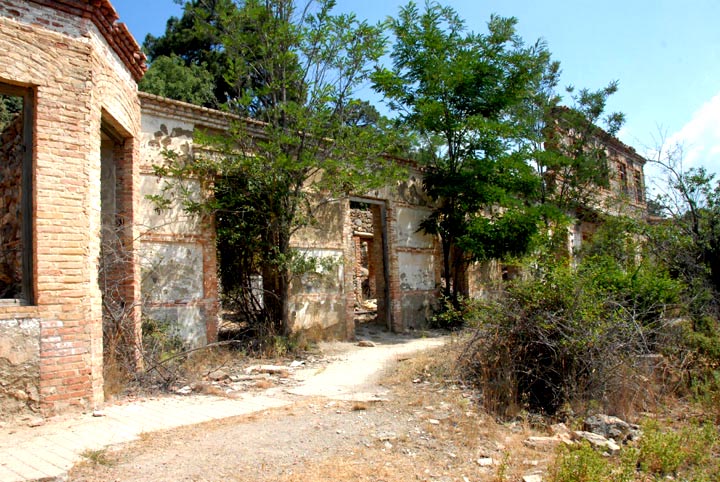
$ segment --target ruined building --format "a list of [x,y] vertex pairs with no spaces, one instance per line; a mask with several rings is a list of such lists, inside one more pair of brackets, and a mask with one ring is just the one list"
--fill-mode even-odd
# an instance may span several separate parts
[[[616,216],[621,215],[642,219],[647,216],[647,204],[645,193],[644,167],[646,160],[631,147],[596,126],[591,126],[591,133],[587,142],[590,148],[599,150],[599,156],[605,160],[605,184],[583,186],[579,205],[571,206],[566,213],[574,222],[569,226],[566,234],[567,252],[571,256],[579,252],[582,246],[590,241],[604,215]],[[517,266],[496,260],[474,264],[468,269],[467,276],[468,295],[474,298],[486,296],[501,288],[504,281],[511,280],[521,274]],[[561,173],[549,169],[544,176],[550,193],[562,190],[563,177]],[[558,149],[557,142],[563,143],[573,134],[566,129],[558,128],[553,135],[548,136],[545,146],[549,149]],[[558,108],[560,117],[565,108]]]
[[[165,148],[192,156],[195,131],[221,133],[238,120],[229,114],[138,92],[137,83],[145,73],[145,58],[133,36],[121,22],[109,0],[0,0],[0,285],[0,418],[27,409],[50,412],[73,406],[94,407],[103,403],[104,361],[109,350],[128,350],[139,368],[141,359],[137,351],[143,317],[164,321],[188,344],[199,345],[216,340],[218,327],[218,281],[213,220],[188,215],[177,202],[159,211],[147,196],[162,194],[163,182],[154,175],[153,166],[162,162]],[[401,331],[422,325],[430,315],[440,284],[441,255],[436,238],[420,233],[417,227],[432,209],[423,193],[421,173],[410,164],[406,182],[325,204],[318,213],[318,224],[294,234],[292,246],[313,256],[335,260],[329,272],[295,281],[291,287],[290,312],[292,327],[316,337],[352,338],[357,317],[374,316],[391,330]],[[617,154],[615,186],[641,197],[643,160],[620,145],[608,144]],[[588,228],[581,224],[575,229],[580,240]],[[130,329],[119,333],[116,325],[121,322]],[[189,191],[200,188],[189,181]]]
[[[166,148],[192,154],[195,130],[222,132],[235,119],[224,113],[138,92],[137,83],[145,72],[145,59],[135,39],[121,22],[109,0],[0,0],[0,294],[0,417],[28,408],[50,412],[71,406],[94,407],[103,402],[103,359],[108,349],[136,350],[143,316],[166,321],[186,342],[198,345],[217,339],[218,285],[212,220],[188,216],[177,204],[159,212],[146,196],[160,193],[162,185],[152,170]],[[292,245],[313,255],[338,260],[335,270],[318,283],[309,278],[293,284],[290,303],[293,327],[318,336],[352,337],[357,311],[376,311],[378,319],[396,332],[421,324],[428,316],[439,285],[439,254],[435,239],[417,232],[418,224],[429,212],[418,171],[411,169],[406,183],[326,205],[320,214],[320,228],[307,228],[295,236]],[[113,325],[121,320],[132,328],[116,337]]]

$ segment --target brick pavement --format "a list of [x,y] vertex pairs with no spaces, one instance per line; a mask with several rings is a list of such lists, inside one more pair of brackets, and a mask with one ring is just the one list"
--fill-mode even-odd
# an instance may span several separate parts
[[240,398],[226,398],[202,395],[172,396],[136,401],[131,403],[108,406],[99,417],[88,413],[52,420],[38,427],[18,427],[3,429],[0,433],[0,482],[14,482],[40,480],[44,481],[65,480],[68,471],[77,463],[83,460],[83,453],[89,450],[97,450],[112,445],[136,440],[144,433],[168,429],[257,412],[290,404],[290,399],[261,395],[245,395]]

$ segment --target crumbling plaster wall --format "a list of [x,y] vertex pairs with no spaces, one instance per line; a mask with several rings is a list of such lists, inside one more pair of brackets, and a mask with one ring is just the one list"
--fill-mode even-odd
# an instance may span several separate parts
[[[196,129],[216,129],[228,126],[222,113],[146,94],[139,94],[143,104],[140,185],[140,222],[141,236],[140,263],[142,270],[143,315],[168,324],[172,334],[194,347],[215,341],[217,337],[218,295],[214,226],[212,218],[187,214],[183,207],[184,196],[189,195],[196,200],[200,200],[202,186],[198,180],[183,181],[184,194],[178,193],[177,180],[159,178],[154,172],[153,166],[161,166],[168,163],[163,151],[170,151],[187,160],[192,159],[194,147],[193,137]],[[161,196],[170,201],[168,206],[159,207],[149,196]]]
[[301,331],[308,332],[310,337],[318,339],[348,337],[350,328],[347,321],[347,294],[348,290],[346,277],[352,277],[351,266],[346,263],[347,248],[345,238],[348,229],[346,219],[349,215],[349,204],[347,200],[327,202],[320,202],[316,200],[313,215],[314,219],[310,226],[299,230],[292,237],[291,244],[301,255],[318,260],[318,269],[314,272],[299,274],[291,279],[289,309],[293,331],[297,332]]
[[[164,191],[165,182],[156,177],[151,166],[165,163],[163,150],[168,149],[182,156],[192,156],[193,134],[198,129],[222,132],[228,129],[231,121],[239,119],[221,112],[141,93],[142,109],[141,225],[142,233],[143,298],[146,306],[144,314],[172,322],[186,340],[200,343],[216,338],[218,303],[214,227],[211,219],[199,219],[186,214],[179,203],[172,203],[168,209],[158,210],[146,195],[169,194]],[[313,204],[314,222],[293,234],[290,244],[303,255],[323,261],[316,272],[299,274],[291,279],[289,304],[290,322],[294,331],[304,331],[312,338],[351,338],[354,334],[354,298],[353,279],[354,253],[353,230],[348,199],[328,200],[317,198]],[[418,232],[419,224],[430,212],[429,203],[422,190],[422,175],[410,165],[408,178],[402,182],[364,195],[371,201],[383,207],[386,240],[389,306],[378,306],[379,311],[387,309],[392,330],[399,331],[422,326],[427,320],[437,297],[440,278],[439,247],[433,238]],[[201,185],[187,185],[190,191],[200,191]]]
[[440,274],[441,260],[436,239],[420,230],[420,223],[430,215],[431,209],[426,205],[412,204],[405,199],[397,203],[396,213],[395,235],[398,241],[395,248],[397,255],[399,285],[399,293],[401,308],[401,323],[402,329],[416,329],[424,327],[431,316],[436,305],[440,284]]
[[437,239],[422,232],[419,225],[431,212],[431,201],[422,188],[422,174],[413,164],[407,164],[407,178],[400,182],[367,193],[366,197],[383,201],[385,208],[387,282],[389,326],[395,333],[425,327],[436,306],[441,280],[441,252]]
[[[29,89],[33,94],[35,106],[33,160],[33,210],[34,270],[32,274],[35,298],[29,305],[11,304],[0,305],[0,319],[4,324],[3,341],[17,335],[24,339],[34,339],[38,347],[39,397],[45,409],[52,411],[71,405],[95,406],[103,402],[101,296],[98,284],[98,260],[100,249],[100,124],[104,116],[131,140],[139,131],[139,104],[136,94],[136,84],[125,65],[109,47],[91,20],[35,3],[1,1],[0,6],[0,51],[5,56],[0,66],[0,81]],[[126,145],[130,167],[137,146],[132,140]],[[134,198],[131,189],[126,195],[131,206]],[[39,329],[25,330],[27,325],[37,324]],[[28,370],[30,379],[36,373]]]

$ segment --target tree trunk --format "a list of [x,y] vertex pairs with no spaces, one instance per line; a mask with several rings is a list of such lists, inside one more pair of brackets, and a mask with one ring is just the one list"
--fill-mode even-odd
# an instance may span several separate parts
[[457,246],[453,246],[452,254],[453,264],[453,290],[452,299],[456,308],[459,308],[459,297],[469,297],[469,289],[466,276],[467,266],[464,252]]
[[[282,334],[286,336],[290,335],[292,330],[291,321],[289,315],[289,288],[290,274],[287,266],[283,266],[279,274],[278,292],[279,310],[278,314],[282,329]],[[280,254],[285,256],[289,254],[290,250],[289,233],[282,230],[279,234],[278,247]]]
[[446,237],[441,235],[441,241],[443,256],[443,275],[445,283],[443,287],[443,296],[447,299],[451,299],[451,265],[450,261],[451,245],[450,241]]

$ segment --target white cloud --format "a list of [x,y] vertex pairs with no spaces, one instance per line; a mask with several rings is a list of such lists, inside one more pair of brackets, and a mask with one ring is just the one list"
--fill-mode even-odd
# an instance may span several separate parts
[[682,166],[686,169],[693,167],[705,167],[709,172],[720,173],[720,92],[694,112],[689,122],[667,139],[667,146],[678,144],[683,146],[684,157]]

